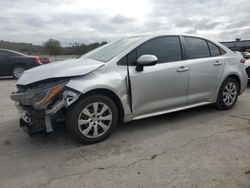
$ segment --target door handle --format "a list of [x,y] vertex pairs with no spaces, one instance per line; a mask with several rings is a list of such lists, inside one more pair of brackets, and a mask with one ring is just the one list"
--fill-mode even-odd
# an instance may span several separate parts
[[187,67],[181,66],[180,68],[175,71],[180,72],[185,72],[189,70],[189,68]]
[[217,66],[222,65],[222,62],[218,61],[217,61],[212,65]]

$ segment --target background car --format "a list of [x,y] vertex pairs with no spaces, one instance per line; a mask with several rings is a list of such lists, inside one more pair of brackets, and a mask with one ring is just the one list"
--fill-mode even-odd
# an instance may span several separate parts
[[249,59],[250,57],[250,53],[248,52],[241,52],[242,56],[246,59]]
[[248,76],[248,80],[250,80],[250,59],[246,61],[245,64],[245,68]]
[[30,56],[11,50],[4,49],[0,49],[0,76],[12,76],[17,79],[22,75],[25,70],[44,64],[46,64],[50,62],[48,58],[43,58],[42,61],[39,57],[35,56]]
[[51,62],[49,58],[47,57],[40,57],[40,60],[42,64],[47,64]]

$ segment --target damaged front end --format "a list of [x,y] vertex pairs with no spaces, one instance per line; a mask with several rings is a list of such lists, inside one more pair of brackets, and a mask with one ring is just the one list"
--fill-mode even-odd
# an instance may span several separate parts
[[65,116],[65,109],[67,108],[79,98],[80,94],[79,92],[65,86],[69,80],[60,80],[58,81],[52,81],[44,83],[40,83],[35,85],[25,86],[18,85],[18,91],[11,94],[11,99],[14,100],[19,113],[20,119],[20,126],[31,136],[37,133],[49,133],[53,131],[53,125],[58,121],[63,121]]

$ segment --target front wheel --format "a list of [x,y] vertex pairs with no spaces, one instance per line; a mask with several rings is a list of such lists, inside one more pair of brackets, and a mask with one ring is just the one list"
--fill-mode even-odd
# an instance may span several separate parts
[[237,81],[233,78],[227,77],[222,84],[220,89],[219,92],[216,104],[215,104],[218,109],[223,110],[228,110],[232,108],[235,104],[237,100],[239,93],[239,85]]
[[68,110],[66,117],[66,126],[73,137],[77,140],[83,143],[87,144],[91,144],[100,142],[106,139],[112,133],[116,126],[118,121],[118,111],[116,106],[114,102],[109,98],[103,95],[93,95],[85,98],[81,100],[81,99]]

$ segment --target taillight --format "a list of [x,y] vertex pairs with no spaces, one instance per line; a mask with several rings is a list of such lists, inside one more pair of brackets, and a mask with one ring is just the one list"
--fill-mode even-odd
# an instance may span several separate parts
[[47,56],[45,59],[45,64],[50,63],[51,62],[49,58]]
[[241,57],[240,63],[245,63],[246,61],[246,59],[242,58]]
[[38,64],[42,64],[42,62],[41,62],[39,57],[35,57],[35,59]]

